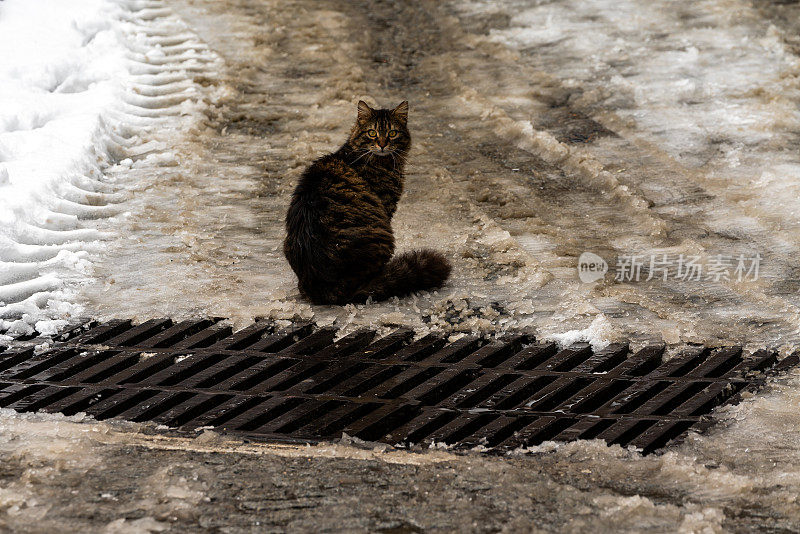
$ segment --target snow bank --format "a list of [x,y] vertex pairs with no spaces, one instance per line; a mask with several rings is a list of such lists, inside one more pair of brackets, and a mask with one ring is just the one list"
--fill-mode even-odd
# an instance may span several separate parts
[[[93,255],[102,249],[106,235],[91,227],[91,220],[120,213],[120,195],[107,171],[119,161],[130,166],[129,149],[142,144],[147,129],[168,113],[148,94],[143,97],[135,84],[164,71],[164,53],[151,37],[153,27],[158,28],[164,14],[150,8],[158,4],[101,0],[5,0],[0,3],[0,165],[0,335],[53,334],[84,311],[74,301],[79,288],[91,278]],[[173,109],[192,95],[185,92],[177,98],[170,96]],[[191,56],[195,50],[181,51]]]
[[55,0],[7,0],[0,4],[0,48],[4,55],[0,67],[0,331],[28,335],[35,330],[51,332],[81,310],[70,302],[76,286],[92,271],[88,256],[102,236],[79,221],[92,213],[92,204],[103,204],[102,170],[113,162],[115,122],[110,117],[119,106],[125,82],[130,78],[125,59],[125,33],[121,27],[121,8],[108,0],[78,0],[66,3]]

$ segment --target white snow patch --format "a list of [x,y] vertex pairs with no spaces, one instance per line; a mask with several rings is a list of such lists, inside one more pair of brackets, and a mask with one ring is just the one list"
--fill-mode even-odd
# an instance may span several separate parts
[[77,0],[69,2],[54,0],[5,0],[0,6],[0,50],[4,50],[0,68],[0,332],[52,334],[68,323],[65,319],[82,310],[69,305],[76,288],[91,271],[83,242],[101,239],[99,233],[83,227],[79,219],[90,212],[103,192],[102,169],[112,164],[119,127],[112,116],[121,103],[124,85],[130,78],[126,58],[128,33],[122,20],[124,10],[110,0]]
[[545,337],[556,342],[562,347],[568,347],[576,343],[582,342],[589,343],[595,351],[602,349],[609,345],[613,337],[614,329],[606,316],[601,314],[594,318],[592,322],[587,328],[581,329],[570,330],[566,332],[557,334],[551,334]]
[[[113,0],[37,0],[5,0],[0,3],[0,173],[0,331],[12,335],[53,334],[84,311],[75,303],[78,290],[91,279],[93,256],[102,251],[109,234],[93,229],[89,220],[114,215],[121,210],[114,205],[125,198],[116,191],[114,173],[108,174],[119,159],[121,171],[133,165],[137,147],[153,125],[165,121],[161,114],[190,114],[194,102],[192,87],[188,88],[182,101],[173,94],[167,95],[168,104],[161,105],[159,90],[141,93],[140,87],[155,79],[170,66],[148,30],[175,21],[155,20],[137,12],[138,3]],[[192,50],[173,60],[179,67],[197,61],[202,55]],[[147,158],[177,165],[176,155],[152,152]]]

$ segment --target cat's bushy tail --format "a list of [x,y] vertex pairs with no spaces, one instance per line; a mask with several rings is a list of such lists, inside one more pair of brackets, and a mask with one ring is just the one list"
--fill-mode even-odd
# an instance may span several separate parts
[[450,275],[451,269],[450,263],[441,253],[427,248],[398,254],[390,260],[382,274],[365,285],[360,292],[364,297],[369,296],[376,300],[381,300],[396,296],[402,296],[418,290],[433,289],[441,287]]

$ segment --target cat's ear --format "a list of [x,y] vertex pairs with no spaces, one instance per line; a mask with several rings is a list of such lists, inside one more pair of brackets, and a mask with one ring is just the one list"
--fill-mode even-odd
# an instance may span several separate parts
[[359,122],[363,122],[367,120],[372,117],[374,110],[366,103],[362,100],[360,100],[357,107],[358,111],[358,115],[357,117]]
[[407,122],[408,114],[408,101],[404,101],[396,107],[392,112],[395,117],[402,122],[405,123]]

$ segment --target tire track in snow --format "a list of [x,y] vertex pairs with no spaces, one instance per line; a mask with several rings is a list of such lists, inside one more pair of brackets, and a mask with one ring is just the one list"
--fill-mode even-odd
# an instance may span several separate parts
[[[50,188],[34,192],[33,201],[2,216],[6,223],[0,231],[0,331],[15,337],[53,333],[83,313],[83,308],[75,303],[77,294],[92,276],[93,262],[104,252],[108,240],[117,238],[116,225],[130,195],[125,186],[131,167],[157,172],[153,163],[169,154],[169,138],[196,120],[202,94],[191,76],[214,71],[218,59],[161,1],[118,1],[110,13],[120,19],[110,24],[125,48],[130,76],[125,80],[112,80],[120,84],[120,97],[116,104],[100,112],[92,129],[90,155],[81,165],[82,154],[71,154],[77,163],[53,180]],[[85,41],[90,43],[98,31],[88,28]],[[102,219],[110,219],[103,230],[99,229]],[[46,120],[35,126],[47,127]]]

